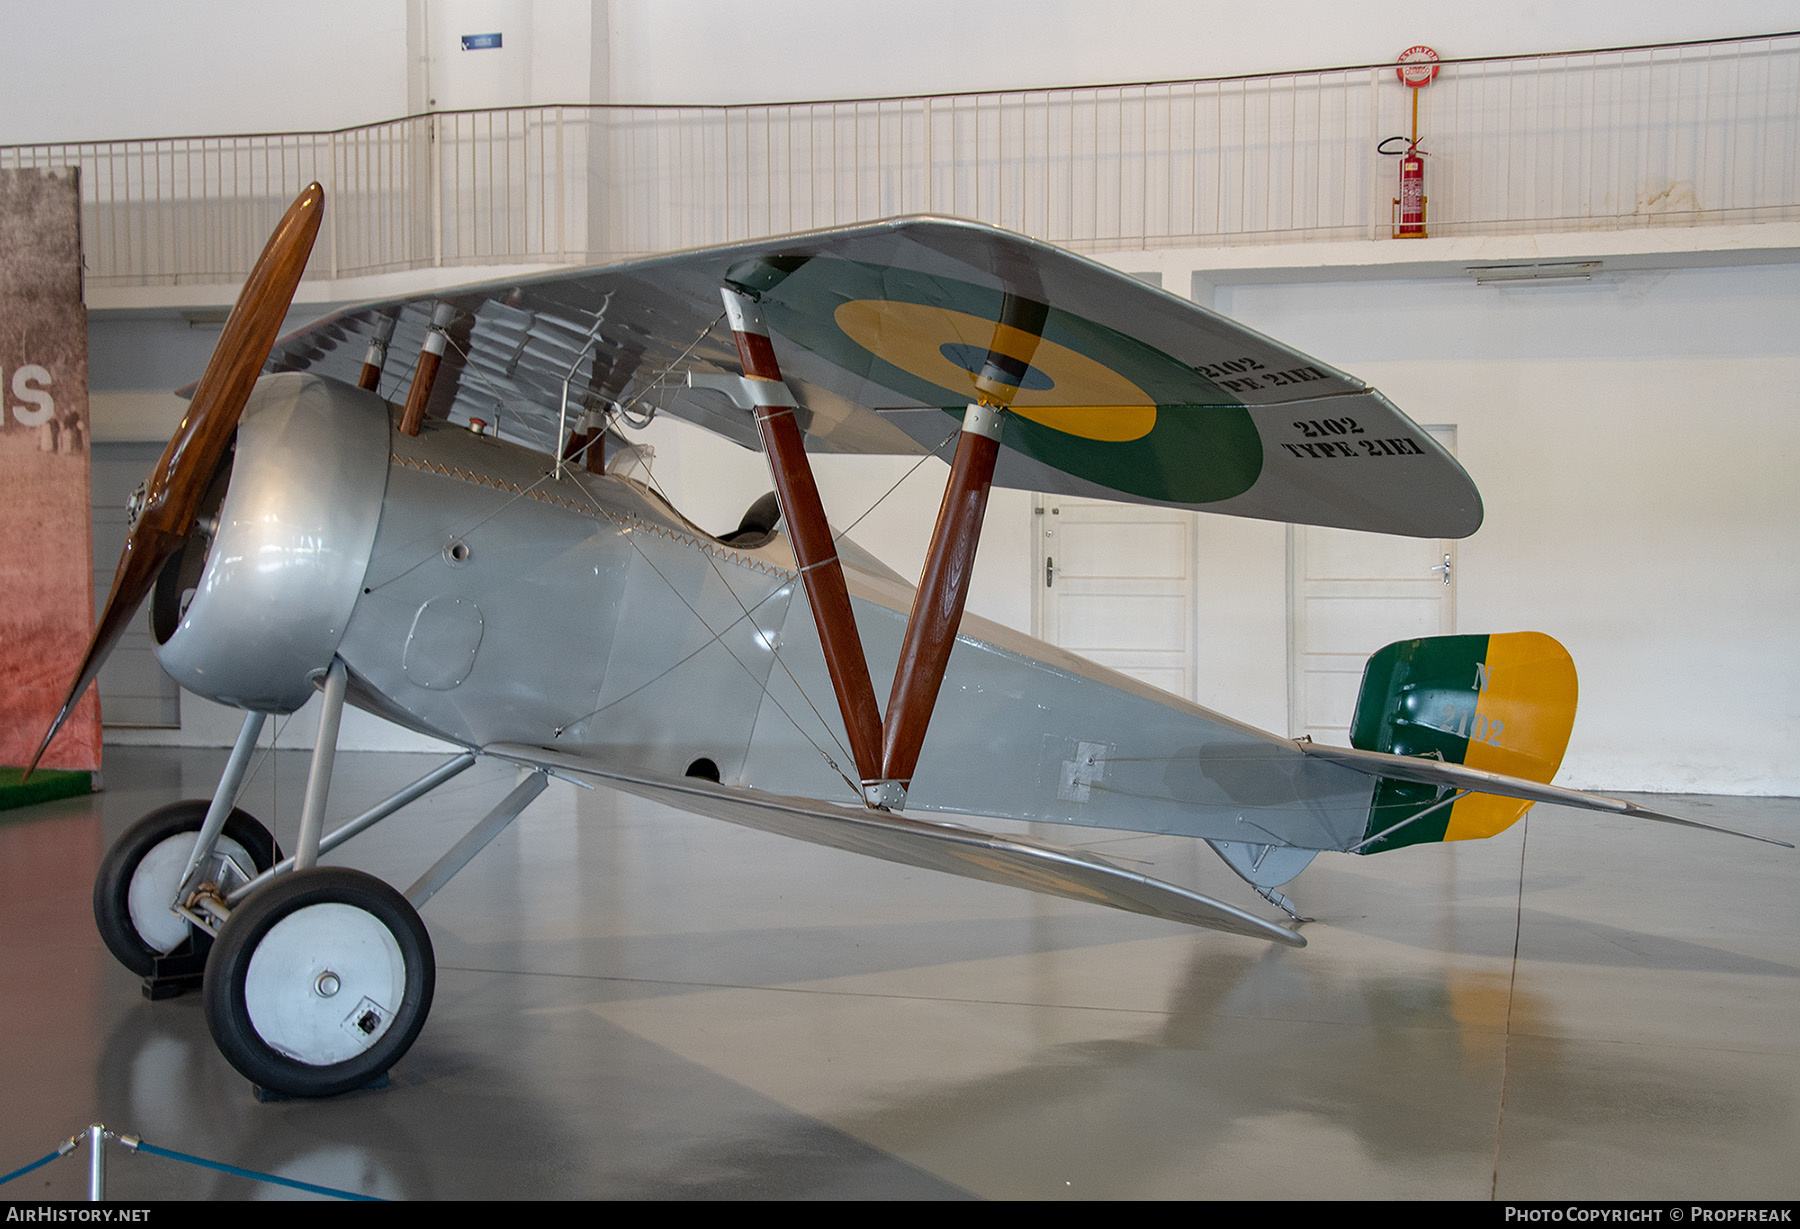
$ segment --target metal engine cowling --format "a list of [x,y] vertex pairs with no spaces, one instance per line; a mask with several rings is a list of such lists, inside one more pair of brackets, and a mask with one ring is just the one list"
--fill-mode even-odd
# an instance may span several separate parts
[[260,378],[243,414],[234,451],[204,501],[195,531],[162,571],[151,603],[159,663],[181,686],[222,704],[271,713],[288,713],[304,705],[333,658],[361,591],[382,509],[388,469],[390,423],[387,405],[374,393],[308,374],[279,374]]

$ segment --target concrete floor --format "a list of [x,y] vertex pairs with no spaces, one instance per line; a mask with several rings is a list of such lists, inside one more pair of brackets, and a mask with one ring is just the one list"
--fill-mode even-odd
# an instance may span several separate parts
[[[1800,854],[1708,834],[1541,807],[1500,839],[1359,858],[1325,855],[1287,890],[1316,920],[1300,952],[863,859],[557,782],[424,911],[440,964],[434,1014],[384,1091],[265,1105],[213,1049],[196,996],[152,1004],[102,947],[91,922],[91,877],[110,839],[151,807],[211,792],[225,752],[111,748],[105,794],[0,815],[0,914],[6,931],[0,1172],[28,1162],[95,1119],[163,1146],[269,1172],[395,1198],[558,1197],[1146,1197],[1796,1199],[1800,1180]],[[516,770],[486,762],[331,857],[406,885],[516,781]],[[286,1197],[278,1188],[112,1149],[108,1194],[129,1199]],[[1240,906],[1260,903],[1200,844],[1136,837],[1103,847]],[[431,766],[417,755],[340,756],[330,812],[351,815]],[[1666,809],[1790,839],[1800,838],[1800,800],[1664,798]],[[243,803],[292,841],[307,760],[289,752],[258,769]],[[79,1197],[86,1172],[79,1152],[0,1190],[12,1199]]]

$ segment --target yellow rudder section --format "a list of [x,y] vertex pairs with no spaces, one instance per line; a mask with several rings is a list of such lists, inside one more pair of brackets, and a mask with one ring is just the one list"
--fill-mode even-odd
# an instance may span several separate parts
[[[1577,673],[1568,651],[1552,637],[1535,631],[1490,635],[1484,661],[1477,666],[1475,715],[1468,732],[1465,766],[1548,784],[1555,776],[1570,738],[1578,697]],[[1479,839],[1495,835],[1513,824],[1534,804],[1494,795],[1469,795],[1453,805],[1443,840]]]

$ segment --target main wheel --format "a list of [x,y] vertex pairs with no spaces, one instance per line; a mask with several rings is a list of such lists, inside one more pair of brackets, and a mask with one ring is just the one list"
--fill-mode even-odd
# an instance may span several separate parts
[[429,936],[416,911],[398,891],[372,876],[348,868],[316,867],[279,877],[249,897],[224,923],[208,959],[203,986],[205,1016],[217,1047],[238,1071],[263,1088],[293,1096],[322,1097],[361,1087],[383,1073],[411,1047],[428,1015],[435,987],[435,959]]
[[[191,924],[171,910],[171,903],[209,806],[206,800],[188,800],[167,805],[146,815],[122,835],[109,850],[96,877],[93,900],[97,928],[107,947],[123,966],[142,977],[153,973],[156,958],[179,947],[192,930]],[[228,887],[271,867],[280,854],[269,831],[247,812],[232,809],[201,879],[217,882],[229,877]]]

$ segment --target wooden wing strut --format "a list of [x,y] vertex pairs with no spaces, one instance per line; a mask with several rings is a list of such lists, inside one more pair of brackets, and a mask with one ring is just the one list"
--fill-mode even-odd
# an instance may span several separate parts
[[752,298],[726,286],[722,294],[766,452],[850,742],[867,805],[891,811],[903,807],[964,610],[997,457],[1005,407],[1017,387],[1017,373],[1028,364],[1046,309],[1008,296],[986,367],[974,380],[979,399],[969,404],[900,654],[886,716],[881,716],[840,564],[795,417],[796,404],[781,375],[763,316]]
[[421,429],[434,383],[448,342],[448,327],[456,316],[452,304],[440,302],[434,311],[429,329],[415,369],[399,428],[402,433],[416,437]]

